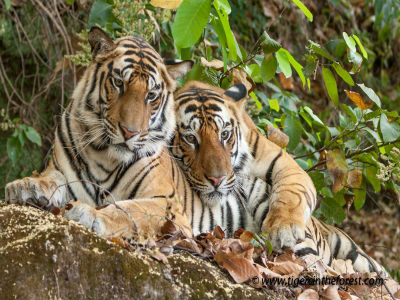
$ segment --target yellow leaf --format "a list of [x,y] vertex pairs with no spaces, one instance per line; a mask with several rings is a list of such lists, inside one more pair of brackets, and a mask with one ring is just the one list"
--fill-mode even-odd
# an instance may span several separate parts
[[359,93],[346,90],[344,90],[347,95],[360,109],[365,110],[370,108],[373,106],[373,102],[366,102]]
[[362,180],[362,170],[360,169],[355,169],[350,171],[349,170],[348,176],[347,183],[350,187],[354,188],[358,188],[361,186]]
[[178,8],[181,3],[184,0],[151,0],[150,2],[152,6],[159,7],[167,9],[174,9]]
[[326,163],[329,174],[333,182],[333,186],[332,191],[336,193],[343,189],[346,182],[346,178],[348,170],[347,163],[343,152],[338,149],[334,149],[336,150],[331,150],[327,152],[326,159]]

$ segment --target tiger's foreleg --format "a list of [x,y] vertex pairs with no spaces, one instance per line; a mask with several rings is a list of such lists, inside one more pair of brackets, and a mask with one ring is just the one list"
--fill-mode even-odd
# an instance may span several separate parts
[[165,224],[166,218],[170,218],[177,228],[191,236],[191,228],[188,220],[179,207],[171,206],[169,202],[165,199],[156,198],[158,199],[139,199],[119,201],[115,203],[95,208],[81,201],[70,201],[65,207],[64,217],[68,219],[76,221],[95,232],[102,237],[106,238],[119,237],[133,238],[138,234],[151,235],[159,233],[162,226]]
[[269,211],[265,220],[259,220],[263,223],[261,229],[265,232],[269,233],[270,239],[274,249],[278,251],[284,247],[289,247],[293,248],[299,240],[302,241],[305,237],[305,226],[311,215],[316,205],[316,192],[312,180],[290,156],[278,146],[268,140],[257,131],[253,130],[252,135],[256,137],[251,140],[249,144],[253,150],[254,158],[250,166],[251,175],[264,180],[271,186],[269,201]]
[[7,184],[5,190],[5,198],[8,203],[16,203],[24,205],[29,204],[45,208],[49,208],[53,206],[62,207],[68,200],[67,195],[66,178],[62,173],[56,170],[52,161],[51,160],[47,168],[41,173],[34,172],[31,176],[16,180]]

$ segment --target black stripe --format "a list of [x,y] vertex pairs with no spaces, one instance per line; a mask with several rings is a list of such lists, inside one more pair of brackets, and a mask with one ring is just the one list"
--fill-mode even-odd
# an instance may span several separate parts
[[300,257],[303,257],[309,254],[316,255],[318,255],[316,251],[313,249],[309,247],[305,247],[307,248],[303,248],[295,251],[295,254]]
[[252,155],[253,158],[255,158],[257,152],[259,140],[259,135],[258,133],[254,133],[256,134],[256,138],[255,142],[253,146]]
[[267,184],[272,185],[272,181],[271,176],[272,178],[273,169],[277,160],[281,157],[282,153],[282,150],[280,150],[279,154],[273,159],[267,171],[266,176],[266,180]]
[[129,197],[129,199],[134,199],[138,190],[141,185],[141,184],[146,177],[151,171],[153,169],[159,166],[160,164],[161,163],[157,163],[153,165],[143,174],[143,175],[139,181],[135,184],[134,188],[130,194]]

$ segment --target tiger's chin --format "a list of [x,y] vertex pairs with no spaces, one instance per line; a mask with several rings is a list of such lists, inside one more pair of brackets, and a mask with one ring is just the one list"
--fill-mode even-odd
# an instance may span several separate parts
[[223,204],[226,200],[226,198],[228,195],[229,194],[218,191],[215,191],[211,192],[207,192],[209,193],[201,192],[200,191],[201,197],[201,198],[205,203],[207,205],[210,207],[212,207]]

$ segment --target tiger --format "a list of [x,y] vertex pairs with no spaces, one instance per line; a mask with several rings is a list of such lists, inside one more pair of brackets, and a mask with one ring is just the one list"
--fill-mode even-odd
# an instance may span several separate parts
[[[172,153],[185,173],[192,186],[211,207],[232,191],[237,174],[244,173],[267,182],[272,188],[269,198],[269,203],[261,202],[255,207],[252,215],[258,222],[262,222],[261,229],[269,234],[273,248],[277,250],[286,247],[294,247],[298,240],[305,240],[305,227],[317,203],[316,190],[310,177],[294,160],[289,154],[263,136],[258,130],[250,117],[234,107],[234,103],[226,102],[226,99],[241,97],[247,93],[244,85],[236,85],[226,91],[216,88],[200,82],[190,82],[178,91],[175,97],[175,109],[177,116],[178,129],[172,141]],[[221,104],[226,104],[230,110],[221,109]],[[215,131],[216,128],[224,128],[219,132]]]
[[[159,232],[165,217],[169,217],[189,235],[211,230],[218,223],[225,219],[230,230],[244,225],[244,219],[237,219],[243,206],[231,195],[227,195],[233,204],[223,212],[216,206],[208,219],[195,213],[204,208],[202,199],[191,187],[184,174],[168,151],[168,144],[174,134],[176,126],[173,98],[177,78],[188,72],[194,62],[177,62],[166,65],[157,52],[142,38],[129,36],[120,38],[114,41],[100,28],[95,27],[87,34],[92,53],[92,60],[72,94],[72,100],[61,117],[61,121],[55,133],[55,139],[51,158],[47,167],[43,172],[7,184],[5,193],[8,203],[29,204],[46,208],[61,207],[65,217],[80,223],[103,237],[132,237],[137,233]],[[283,227],[282,246],[290,246],[290,241],[302,237],[305,233],[298,232],[288,238],[289,231]]]
[[175,222],[181,226],[185,232],[191,233],[191,229],[182,207],[180,198],[196,198],[190,192],[190,187],[168,151],[166,142],[173,136],[176,125],[173,102],[173,93],[176,87],[176,79],[186,74],[192,65],[193,61],[183,61],[166,65],[160,56],[147,41],[138,36],[124,36],[113,41],[101,28],[93,27],[88,34],[88,40],[91,47],[92,60],[72,93],[72,98],[62,115],[56,131],[51,157],[47,166],[41,174],[35,173],[31,176],[8,183],[5,189],[5,200],[10,203],[28,204],[47,209],[54,207],[62,208],[66,218],[77,221],[104,237],[131,236],[139,231],[146,232],[159,229],[165,221],[164,216],[173,216]]
[[[289,155],[259,132],[244,108],[247,91],[244,85],[239,83],[226,90],[196,81],[190,81],[175,94],[175,107],[177,127],[176,132],[171,142],[171,152],[184,172],[193,189],[196,190],[205,205],[196,211],[205,224],[213,219],[212,210],[206,207],[220,207],[223,211],[235,202],[227,196],[230,195],[242,204],[237,219],[242,220],[241,227],[256,232],[268,232],[268,225],[268,217],[273,220],[282,218],[290,224],[300,216],[305,224],[305,238],[292,246],[294,253],[303,258],[311,265],[319,260],[331,267],[334,259],[350,259],[356,272],[372,272],[376,269],[388,276],[384,268],[371,258],[367,257],[361,249],[345,232],[333,226],[324,223],[311,215],[315,205],[315,189],[308,176]],[[229,214],[221,224],[223,229],[230,231]],[[280,207],[287,205],[286,209],[276,213],[273,202],[278,202]],[[257,164],[268,163],[262,167]],[[266,174],[259,170],[267,170]],[[304,213],[300,208],[307,209]]]

